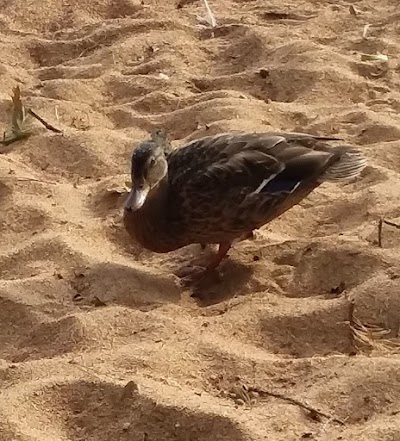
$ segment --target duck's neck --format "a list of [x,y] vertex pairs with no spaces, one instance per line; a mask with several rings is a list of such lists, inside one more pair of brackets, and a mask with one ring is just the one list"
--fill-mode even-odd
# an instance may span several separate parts
[[139,209],[135,211],[124,211],[124,221],[125,227],[130,235],[136,239],[142,246],[152,251],[159,252],[166,252],[171,251],[177,248],[174,239],[171,234],[167,220],[168,184],[168,177],[166,176],[156,187],[150,191],[143,206]]

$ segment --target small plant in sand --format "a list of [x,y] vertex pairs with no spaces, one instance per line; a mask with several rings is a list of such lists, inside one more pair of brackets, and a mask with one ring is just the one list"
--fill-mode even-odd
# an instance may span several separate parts
[[32,129],[29,129],[27,123],[28,119],[28,115],[36,119],[49,130],[57,133],[61,133],[63,132],[45,121],[45,120],[32,110],[24,106],[21,99],[21,92],[19,86],[16,86],[13,90],[12,101],[13,105],[11,119],[11,129],[3,134],[3,138],[0,142],[2,145],[7,146],[19,140],[25,139],[32,135],[33,133]]
[[[32,110],[24,106],[21,99],[21,92],[19,86],[16,86],[13,90],[12,99],[11,128],[3,133],[3,139],[0,139],[0,154],[10,151],[7,147],[17,141],[25,139],[33,134],[34,130],[28,126],[28,116],[30,116],[37,120],[49,130],[58,133],[62,133],[62,131],[54,127]],[[54,182],[41,180],[31,177],[14,176],[14,170],[9,170],[7,176],[1,176],[1,181],[12,179],[10,180],[47,183],[54,184]]]

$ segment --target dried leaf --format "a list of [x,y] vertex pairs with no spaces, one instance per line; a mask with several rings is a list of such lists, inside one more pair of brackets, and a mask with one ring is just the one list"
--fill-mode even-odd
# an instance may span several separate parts
[[384,54],[379,53],[377,54],[361,54],[361,61],[381,61],[388,62],[389,60],[388,56]]

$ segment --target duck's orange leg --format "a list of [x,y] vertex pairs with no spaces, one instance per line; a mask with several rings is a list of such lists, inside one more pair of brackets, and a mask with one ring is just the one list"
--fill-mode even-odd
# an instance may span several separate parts
[[177,272],[175,274],[182,279],[184,284],[188,284],[199,281],[207,275],[215,270],[226,256],[228,252],[231,247],[231,243],[220,243],[219,246],[218,252],[215,254],[206,266],[192,266],[183,268]]
[[219,248],[217,253],[213,258],[208,264],[206,267],[207,271],[211,271],[217,268],[221,262],[227,255],[228,252],[231,247],[231,243],[221,243],[220,245],[219,243]]
[[255,238],[255,236],[254,231],[250,231],[244,235],[241,240],[254,240]]

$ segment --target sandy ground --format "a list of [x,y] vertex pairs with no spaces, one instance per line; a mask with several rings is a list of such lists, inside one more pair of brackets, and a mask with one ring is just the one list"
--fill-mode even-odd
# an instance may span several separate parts
[[[398,0],[306,0],[270,1],[218,0],[211,4],[220,26],[214,32],[196,27],[205,7],[199,2],[108,0],[2,0],[0,12],[0,118],[4,131],[9,126],[11,88],[20,85],[25,103],[64,132],[51,133],[34,121],[35,135],[1,150],[0,166],[0,441],[129,440],[133,441],[390,440],[400,440],[400,366],[396,348],[400,317],[400,230],[384,224],[381,248],[377,242],[378,218],[400,223],[399,191],[400,187],[400,32]],[[183,289],[170,271],[201,251],[195,246],[162,256],[138,249],[121,227],[121,205],[125,195],[131,149],[154,126],[165,126],[177,147],[183,140],[231,129],[252,131],[293,130],[339,136],[366,152],[371,162],[360,180],[340,187],[326,184],[299,205],[260,231],[254,241],[239,243],[221,267],[221,281],[193,291]],[[371,335],[365,330],[357,335],[370,339],[364,344],[358,343],[348,324],[351,298],[355,301],[355,316],[364,324],[376,325]],[[387,53],[390,62],[361,61],[361,54]],[[307,405],[328,415],[306,409]]]

